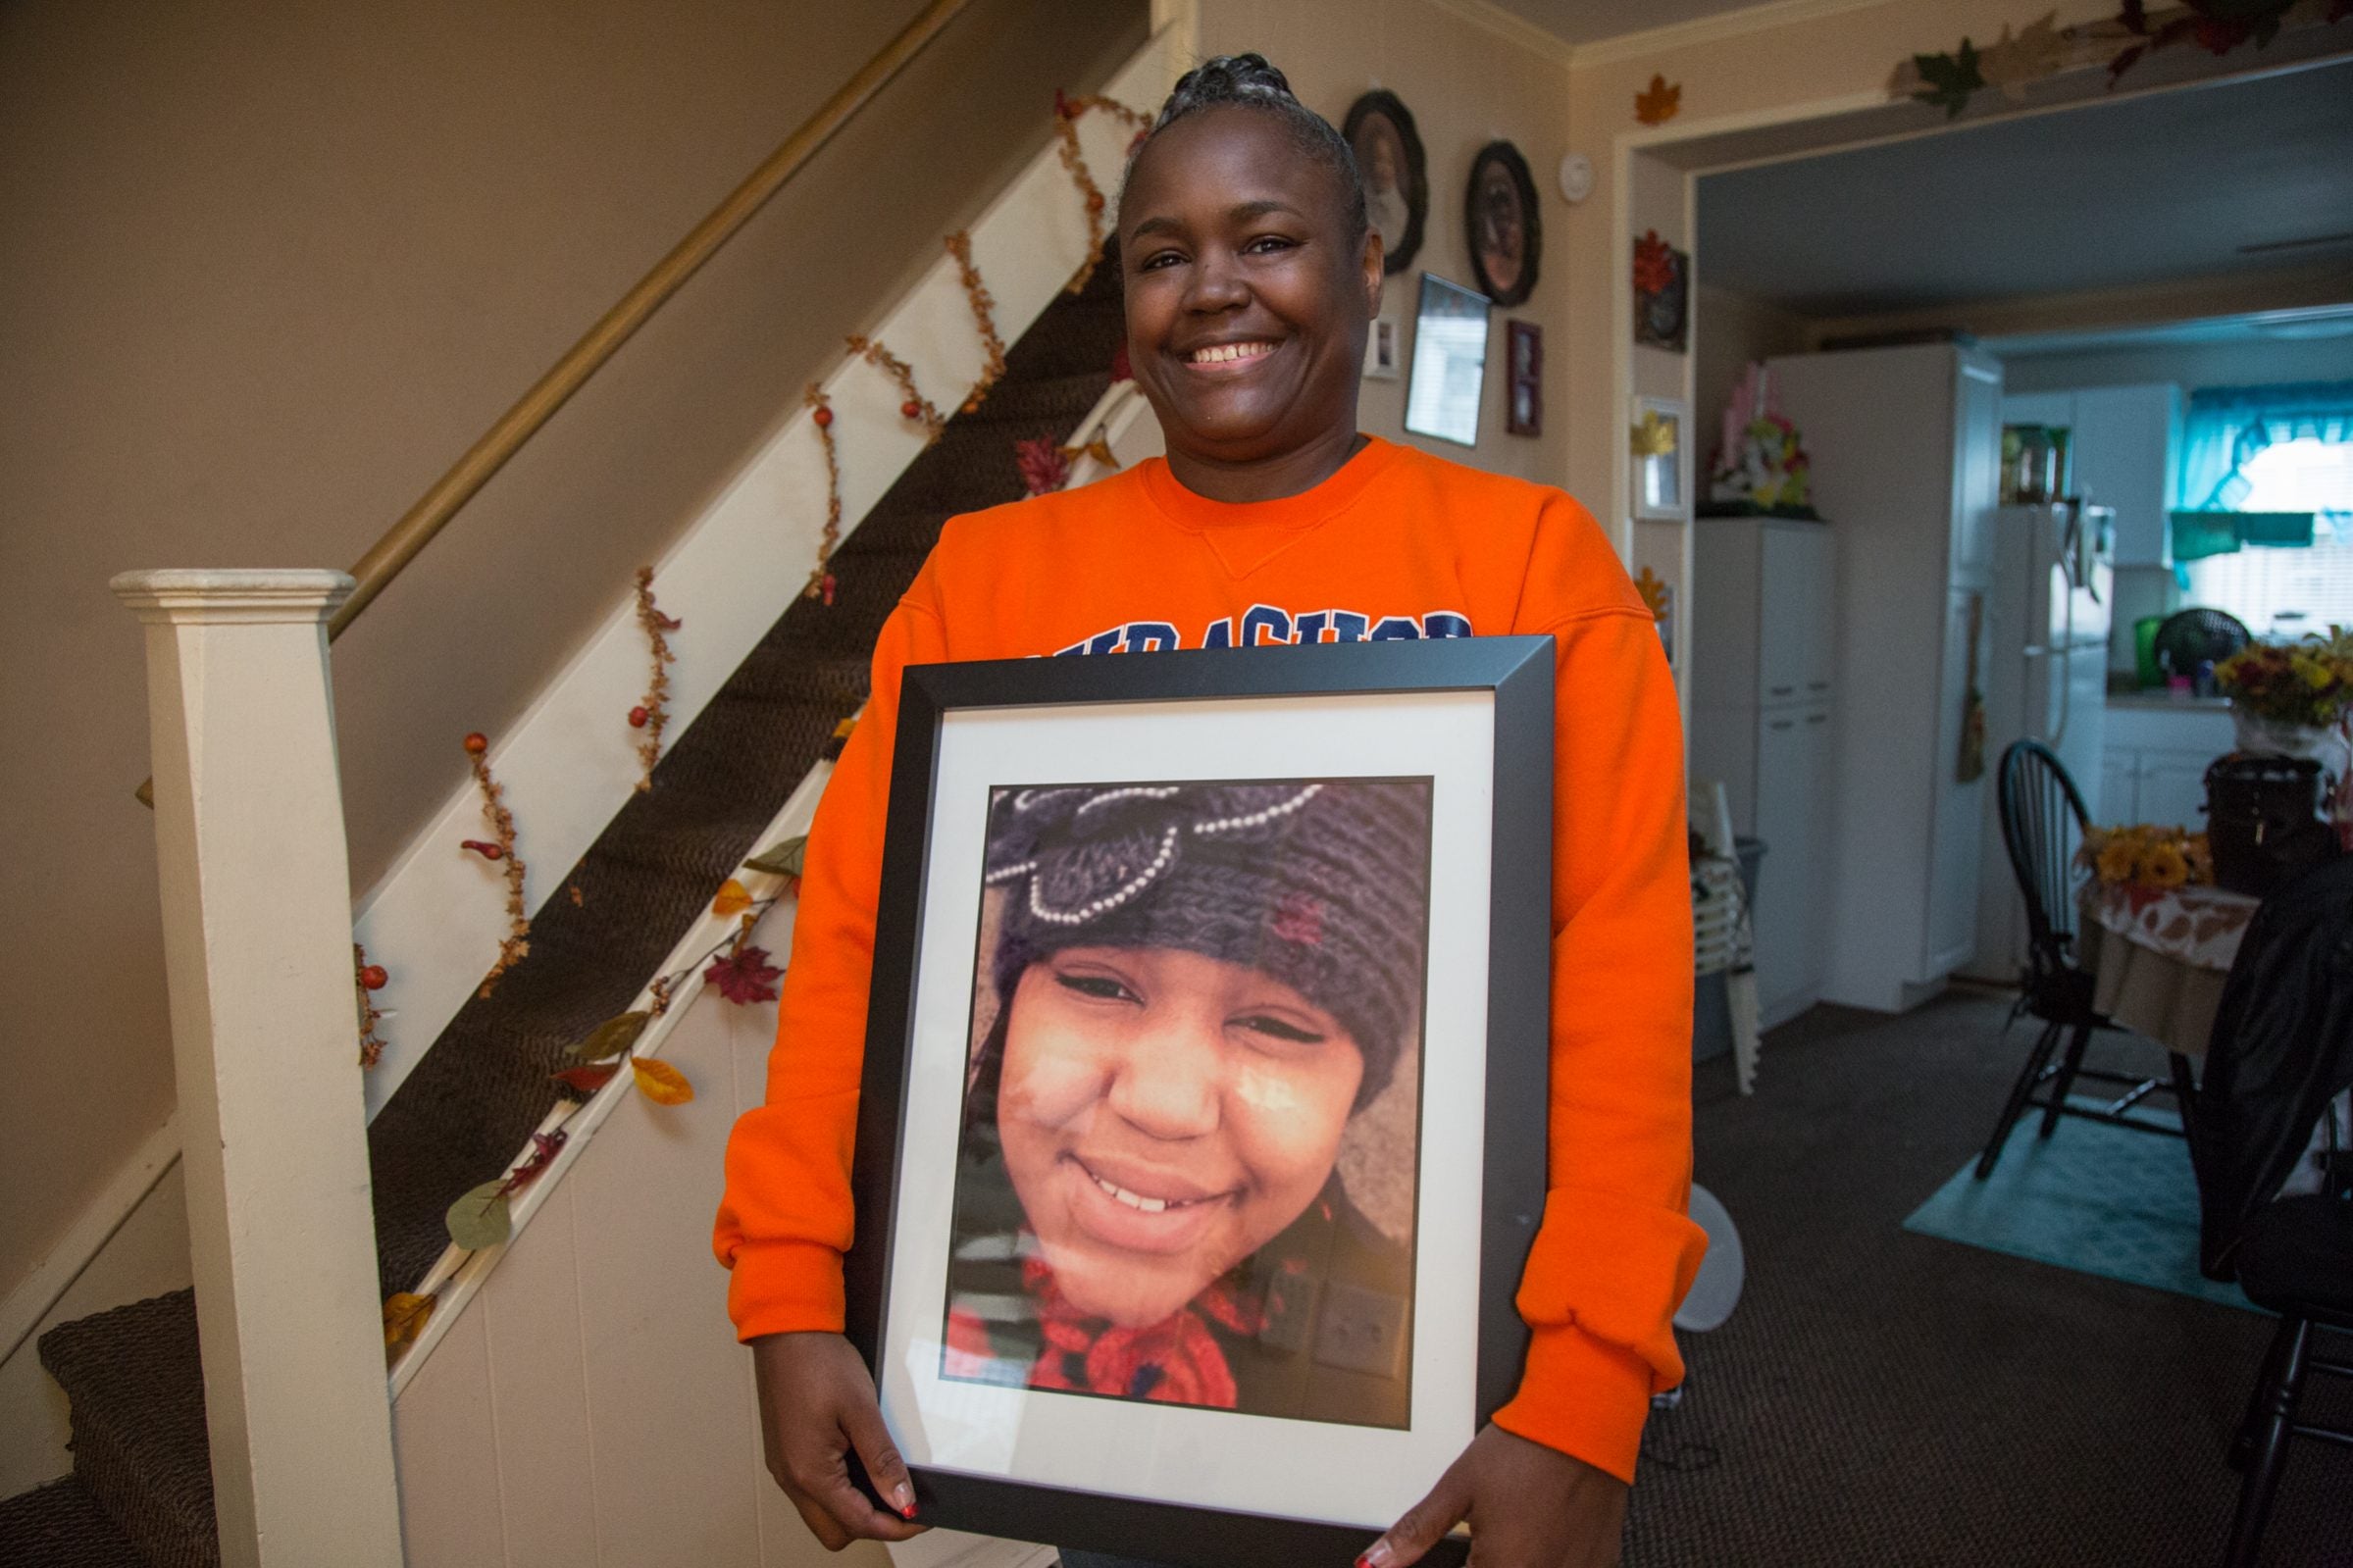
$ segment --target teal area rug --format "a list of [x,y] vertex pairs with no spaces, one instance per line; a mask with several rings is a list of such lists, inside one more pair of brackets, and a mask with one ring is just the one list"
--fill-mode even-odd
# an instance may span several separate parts
[[2072,1118],[2064,1120],[2049,1140],[2038,1138],[2040,1112],[2021,1118],[1991,1176],[1983,1184],[1974,1180],[1975,1157],[1903,1222],[1908,1231],[2256,1312],[2237,1286],[2207,1281],[2197,1270],[2200,1210],[2185,1142]]

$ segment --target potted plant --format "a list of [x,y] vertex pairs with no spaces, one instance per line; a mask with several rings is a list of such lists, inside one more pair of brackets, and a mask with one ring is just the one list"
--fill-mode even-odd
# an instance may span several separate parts
[[2334,782],[2332,814],[2341,829],[2353,824],[2353,630],[2331,625],[2327,634],[2312,633],[2292,643],[2252,643],[2218,666],[2215,679],[2230,704],[2239,751],[2252,755],[2278,755],[2316,760]]

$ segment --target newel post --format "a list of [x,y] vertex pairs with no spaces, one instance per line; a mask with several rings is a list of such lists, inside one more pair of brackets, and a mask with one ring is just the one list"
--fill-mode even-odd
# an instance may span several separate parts
[[159,877],[184,1171],[218,1521],[225,1568],[400,1568],[402,1553],[381,1323],[352,964],[349,887],[324,621],[353,588],[349,576],[330,571],[146,571],[115,577],[112,588],[145,623]]

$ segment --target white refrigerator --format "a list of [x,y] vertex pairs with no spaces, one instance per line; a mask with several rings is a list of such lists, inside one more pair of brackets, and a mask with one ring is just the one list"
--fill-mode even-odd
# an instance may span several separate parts
[[[1984,683],[1988,783],[1994,783],[2005,748],[2020,738],[2038,738],[2059,756],[2095,823],[2101,820],[2100,786],[2113,584],[2114,511],[2106,507],[2058,503],[1997,508],[1992,515],[1992,571],[1986,610]],[[1975,978],[2012,983],[2021,974],[2028,944],[2024,906],[2002,835],[1997,788],[1987,788],[1976,958],[1966,971]]]

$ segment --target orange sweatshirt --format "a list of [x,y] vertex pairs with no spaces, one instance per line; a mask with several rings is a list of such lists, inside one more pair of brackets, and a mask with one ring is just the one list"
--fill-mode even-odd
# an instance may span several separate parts
[[854,1233],[848,1180],[862,1057],[891,757],[902,667],[919,663],[1296,641],[1550,632],[1558,655],[1549,1199],[1515,1303],[1534,1333],[1521,1386],[1496,1423],[1630,1480],[1650,1395],[1682,1376],[1669,1321],[1696,1270],[1705,1239],[1688,1219],[1692,946],[1680,733],[1675,695],[1653,620],[1590,514],[1560,491],[1461,467],[1376,438],[1324,483],[1299,496],[1253,504],[1212,503],[1183,488],[1157,458],[1089,486],[955,518],[878,638],[870,701],[814,818],[764,1105],[742,1118],[730,1140],[714,1249],[733,1271],[729,1307],[742,1339],[844,1325],[842,1256]]

